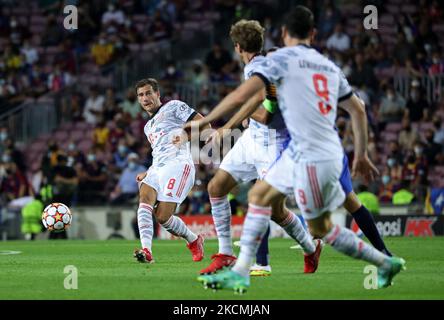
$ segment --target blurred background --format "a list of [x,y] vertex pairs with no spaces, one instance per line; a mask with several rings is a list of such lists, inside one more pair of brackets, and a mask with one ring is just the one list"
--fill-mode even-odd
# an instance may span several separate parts
[[[181,99],[205,115],[242,80],[242,67],[228,35],[231,24],[242,18],[259,20],[266,30],[264,50],[281,45],[280,32],[282,17],[292,6],[303,4],[314,10],[318,34],[313,46],[341,67],[355,90],[366,103],[370,127],[369,150],[371,159],[379,168],[381,176],[367,187],[359,180],[354,181],[355,191],[375,216],[400,215],[441,215],[444,204],[444,31],[443,2],[430,0],[346,1],[149,0],[81,1],[40,0],[36,1],[0,0],[0,236],[4,239],[21,239],[35,230],[26,223],[36,226],[43,205],[58,201],[70,206],[75,214],[70,236],[74,238],[137,238],[135,220],[138,189],[134,179],[137,173],[146,170],[151,163],[143,130],[147,118],[138,105],[133,85],[139,78],[152,77],[160,80],[162,100]],[[196,165],[196,185],[178,211],[190,225],[213,232],[206,186],[216,170],[216,166]],[[353,159],[353,139],[350,121],[345,112],[339,112],[337,124],[350,164]],[[233,215],[241,219],[246,212],[248,184],[239,186],[230,195]],[[363,8],[370,4],[378,7],[378,29],[366,30],[363,26]],[[78,11],[78,30],[65,30],[63,22],[65,5],[75,5]],[[289,199],[289,207],[295,207],[294,199]],[[338,213],[346,224],[345,215]],[[164,236],[160,229],[157,236]]]

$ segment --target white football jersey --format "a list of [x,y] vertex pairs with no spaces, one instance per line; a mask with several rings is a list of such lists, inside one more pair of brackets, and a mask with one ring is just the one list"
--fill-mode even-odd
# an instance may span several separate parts
[[[249,126],[251,135],[254,141],[259,144],[264,146],[268,146],[274,143],[281,144],[285,143],[289,139],[289,135],[287,130],[284,124],[282,124],[282,127],[274,127],[272,132],[270,127],[255,120],[250,117]],[[248,80],[254,72],[256,67],[265,61],[265,57],[261,55],[256,55],[244,68],[244,79]]]
[[296,160],[313,161],[339,159],[343,158],[343,150],[338,133],[334,130],[338,101],[349,98],[352,94],[352,90],[340,68],[313,48],[305,45],[280,48],[270,56],[263,59],[260,63],[256,64],[253,73],[262,78],[265,83],[271,82],[276,84],[277,88],[279,106],[291,137],[291,141],[289,147],[292,151],[292,157]]
[[196,111],[183,102],[178,100],[171,100],[159,108],[156,114],[154,114],[144,127],[144,132],[152,148],[153,166],[162,166],[168,161],[174,160],[179,161],[192,161],[190,150],[190,143],[183,144],[179,147],[172,143],[173,137],[181,133],[183,125],[193,117],[196,113]]

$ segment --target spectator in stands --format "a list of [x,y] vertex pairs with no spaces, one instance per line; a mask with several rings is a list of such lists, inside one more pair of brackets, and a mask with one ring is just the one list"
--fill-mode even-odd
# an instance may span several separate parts
[[57,161],[59,155],[62,154],[56,142],[52,140],[48,142],[48,148],[47,152],[43,155],[42,159],[41,168],[43,175],[43,176],[47,178],[49,183],[51,184],[53,183],[54,173],[53,169],[57,164],[58,159]]
[[170,39],[172,34],[172,27],[170,23],[163,19],[161,14],[160,11],[156,11],[152,24],[149,26],[148,31],[148,40],[156,42],[160,41]]
[[58,45],[58,51],[54,57],[53,64],[55,65],[59,65],[61,70],[66,72],[72,75],[77,72],[76,67],[76,59],[71,40],[66,38],[63,42]]
[[104,120],[100,120],[96,126],[93,131],[93,146],[96,150],[100,150],[104,151],[108,142],[109,135],[110,131],[109,130],[106,126],[106,124]]
[[10,28],[8,34],[9,34],[9,38],[12,44],[17,47],[21,45],[26,38],[27,40],[30,36],[29,28],[21,24],[17,19],[17,17],[13,16],[10,19]]
[[437,164],[437,157],[442,151],[442,145],[438,144],[434,141],[434,131],[431,129],[426,130],[424,137],[425,141],[424,154],[427,160],[428,164],[433,165]]
[[12,47],[11,45],[7,45],[4,50],[3,56],[4,62],[5,60],[5,65],[7,69],[15,69],[15,70],[20,68],[24,65],[24,61],[17,48]]
[[414,145],[419,139],[419,134],[417,130],[413,128],[412,127],[409,119],[405,117],[402,121],[402,129],[399,134],[398,140],[399,146],[400,146],[402,150],[412,150]]
[[402,152],[398,142],[396,141],[390,141],[389,146],[389,151],[387,155],[388,159],[392,158],[395,162],[392,163],[402,163],[404,158],[404,156],[403,152]]
[[414,49],[413,45],[408,42],[406,38],[406,36],[404,32],[398,32],[397,36],[397,40],[393,51],[394,55],[394,57],[401,65],[405,65],[406,60],[408,59],[412,59],[414,56]]
[[342,23],[337,23],[335,27],[334,32],[327,40],[327,41],[326,45],[329,50],[335,50],[341,52],[345,52],[349,50],[350,49],[351,41],[349,35],[348,35],[344,32],[344,28]]
[[391,86],[388,86],[386,90],[385,96],[382,98],[380,106],[378,112],[380,124],[380,129],[383,129],[387,123],[400,122],[403,116],[405,108],[405,102],[404,98],[397,93]]
[[386,168],[383,172],[381,178],[381,182],[380,189],[378,195],[379,198],[382,203],[391,202],[395,188],[395,187],[392,181],[391,182],[391,177],[388,169]]
[[125,100],[119,105],[123,112],[124,112],[130,115],[132,119],[135,119],[140,113],[141,109],[139,104],[137,100],[136,94],[133,88],[131,88],[127,90],[127,91]]
[[9,202],[18,198],[24,197],[30,195],[31,191],[27,180],[25,175],[18,168],[11,158],[5,157],[5,153],[2,160],[5,172],[5,176],[0,183],[0,193],[5,202]]
[[416,48],[420,51],[424,51],[428,53],[431,52],[432,49],[436,47],[438,43],[438,39],[437,35],[433,32],[431,28],[430,21],[424,18],[420,20],[418,33],[415,37],[415,42]]
[[320,39],[324,39],[330,35],[334,30],[335,26],[339,23],[341,16],[339,10],[335,6],[333,1],[328,1],[321,9],[319,20],[319,35]]
[[82,168],[86,163],[85,155],[84,155],[82,151],[78,149],[78,146],[73,142],[75,141],[71,141],[68,145],[67,152],[67,166],[72,167],[77,171],[77,175],[79,175],[80,171]]
[[444,146],[444,128],[442,124],[442,120],[443,121],[439,116],[435,116],[433,119],[433,123],[435,128],[434,141],[436,143],[442,145],[440,146]]
[[49,90],[53,92],[57,92],[70,85],[72,81],[72,77],[68,72],[64,71],[61,70],[59,65],[56,65],[53,71],[48,77],[48,81],[47,85]]
[[436,50],[435,50],[432,55],[432,59],[430,67],[428,69],[428,73],[433,76],[434,75],[443,74],[444,72],[444,59],[443,59],[441,54],[440,51]]
[[411,122],[417,122],[428,119],[430,111],[430,107],[427,101],[423,96],[423,91],[419,85],[419,81],[415,80],[412,83],[410,94],[406,104],[405,115],[409,118]]
[[220,80],[223,68],[232,62],[232,58],[228,51],[223,48],[219,42],[216,42],[213,46],[212,50],[208,53],[205,59],[205,64],[209,71],[211,81],[216,81]]
[[92,86],[90,89],[90,94],[86,102],[84,107],[83,116],[86,122],[94,125],[102,119],[103,105],[105,100],[104,96],[99,94],[99,90],[97,86]]
[[37,49],[31,45],[29,40],[25,40],[20,50],[21,54],[25,57],[25,62],[28,67],[32,66],[35,63],[39,60],[39,55]]
[[176,66],[174,61],[171,60],[167,62],[166,70],[161,78],[162,82],[170,83],[181,80],[183,78],[183,74],[182,71],[178,70]]
[[79,181],[76,170],[71,166],[68,165],[68,158],[64,155],[58,155],[58,163],[54,169],[54,200],[66,204],[67,206],[71,206],[73,199],[74,195],[76,194]]
[[92,45],[91,50],[91,54],[95,62],[98,66],[102,66],[108,64],[111,60],[113,58],[114,50],[113,44],[109,42],[105,34],[101,33],[99,37],[97,42]]
[[105,166],[102,162],[97,160],[97,156],[95,152],[91,150],[87,156],[87,160],[86,164],[81,172],[79,179],[79,198],[85,203],[96,203],[99,201],[106,201],[105,192],[105,188],[107,180],[107,171]]
[[117,170],[121,172],[123,169],[127,167],[128,163],[127,164],[128,158],[128,154],[129,156],[130,151],[126,142],[125,139],[120,139],[118,145],[117,150],[113,155],[113,163],[117,168]]
[[125,16],[123,11],[115,7],[117,6],[113,3],[109,3],[111,4],[108,4],[108,9],[107,11],[103,13],[101,21],[102,23],[103,30],[104,30],[108,33],[113,33],[117,31],[119,26],[123,25],[125,21]]
[[365,61],[362,53],[358,52],[354,58],[354,63],[349,79],[350,83],[358,87],[365,85],[365,87],[374,91],[377,89],[378,84],[372,67],[369,63]]
[[106,91],[105,95],[104,108],[103,114],[103,118],[104,122],[113,120],[115,116],[120,110],[119,110],[117,98],[116,98],[114,89],[109,87]]
[[0,127],[0,157],[7,148],[6,143],[6,142],[9,136],[9,135],[7,127]]
[[54,14],[50,14],[47,19],[47,23],[46,28],[43,34],[46,35],[42,38],[44,39],[42,44],[45,46],[56,46],[62,41],[63,37],[64,30],[61,25],[62,24],[57,23],[57,20],[55,15]]
[[127,165],[124,169],[116,186],[113,192],[111,193],[110,198],[112,204],[119,204],[126,203],[130,200],[135,198],[138,194],[139,189],[136,179],[136,175],[147,170],[147,169],[139,163],[139,156],[135,153],[130,153],[127,158]]
[[12,162],[14,162],[17,166],[20,171],[24,173],[26,172],[27,166],[25,160],[25,158],[23,152],[16,148],[14,140],[11,138],[7,138],[4,142],[5,149],[3,153],[7,153],[10,157]]

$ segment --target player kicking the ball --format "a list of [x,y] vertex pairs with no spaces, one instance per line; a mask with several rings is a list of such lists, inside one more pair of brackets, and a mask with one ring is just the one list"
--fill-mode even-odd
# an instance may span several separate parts
[[[333,63],[309,46],[315,34],[313,13],[307,7],[297,6],[285,18],[282,33],[286,47],[278,50],[255,68],[252,77],[229,95],[213,110],[214,114],[224,109],[228,112],[240,105],[271,82],[277,84],[279,106],[292,139],[289,146],[270,170],[264,180],[258,182],[249,193],[249,208],[241,240],[241,252],[233,268],[210,276],[200,276],[198,280],[214,288],[228,288],[240,292],[246,291],[250,284],[248,273],[253,259],[253,254],[257,248],[257,239],[262,237],[269,223],[272,205],[289,186],[293,187],[297,202],[308,224],[312,235],[321,238],[336,250],[349,256],[367,261],[378,267],[378,288],[391,286],[393,277],[405,267],[405,261],[397,257],[391,257],[379,251],[360,239],[351,231],[338,225],[334,225],[329,214],[344,203],[345,195],[339,181],[343,165],[343,151],[339,137],[334,127],[338,105],[346,110],[351,116],[354,134],[355,154],[352,172],[371,180],[378,171],[367,157],[367,121],[365,109],[359,98],[354,94],[340,69]],[[213,120],[211,114],[206,118],[196,124],[201,125]]]
[[178,100],[172,100],[162,105],[160,98],[160,94],[157,81],[150,78],[141,80],[135,86],[136,93],[141,107],[149,114],[150,119],[144,127],[144,131],[152,150],[153,163],[147,172],[138,174],[136,179],[140,183],[138,217],[138,224],[142,249],[134,251],[134,256],[138,261],[150,263],[154,262],[152,254],[153,222],[152,213],[158,222],[170,233],[187,241],[187,247],[191,251],[193,261],[202,261],[204,254],[203,237],[192,232],[179,217],[173,216],[177,206],[186,198],[194,183],[195,175],[195,170],[189,147],[189,143],[177,144],[177,140],[181,138],[182,126],[188,121],[204,118],[185,103]]
[[[227,194],[239,183],[263,178],[269,168],[285,148],[290,138],[281,115],[276,106],[276,91],[274,86],[270,85],[267,89],[260,92],[250,101],[251,106],[263,105],[251,116],[249,126],[233,147],[224,158],[219,168],[208,186],[213,218],[219,242],[219,252],[212,256],[213,261],[209,266],[201,270],[200,274],[209,274],[230,266],[236,261],[233,251],[231,235],[231,213]],[[317,268],[322,247],[321,239],[313,240],[311,236],[304,228],[299,218],[285,207],[285,194],[273,206],[273,220],[278,224],[295,240],[300,244],[304,252],[304,273],[314,273]],[[264,61],[265,57],[260,54],[264,40],[264,30],[258,22],[253,20],[241,20],[232,26],[230,33],[236,52],[245,64],[244,73],[245,80],[250,77],[255,67]],[[267,234],[262,240],[261,249],[255,265],[251,268],[251,274],[262,276],[271,275],[271,268],[268,261],[268,243],[269,227]],[[220,130],[221,134],[218,138],[220,139],[225,129],[231,129],[237,126],[240,119],[235,117]]]

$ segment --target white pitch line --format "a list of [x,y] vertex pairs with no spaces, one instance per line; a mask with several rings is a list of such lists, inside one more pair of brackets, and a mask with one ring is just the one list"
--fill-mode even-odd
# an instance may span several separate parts
[[1,251],[0,250],[0,255],[11,255],[20,254],[23,252],[19,251],[5,250]]

